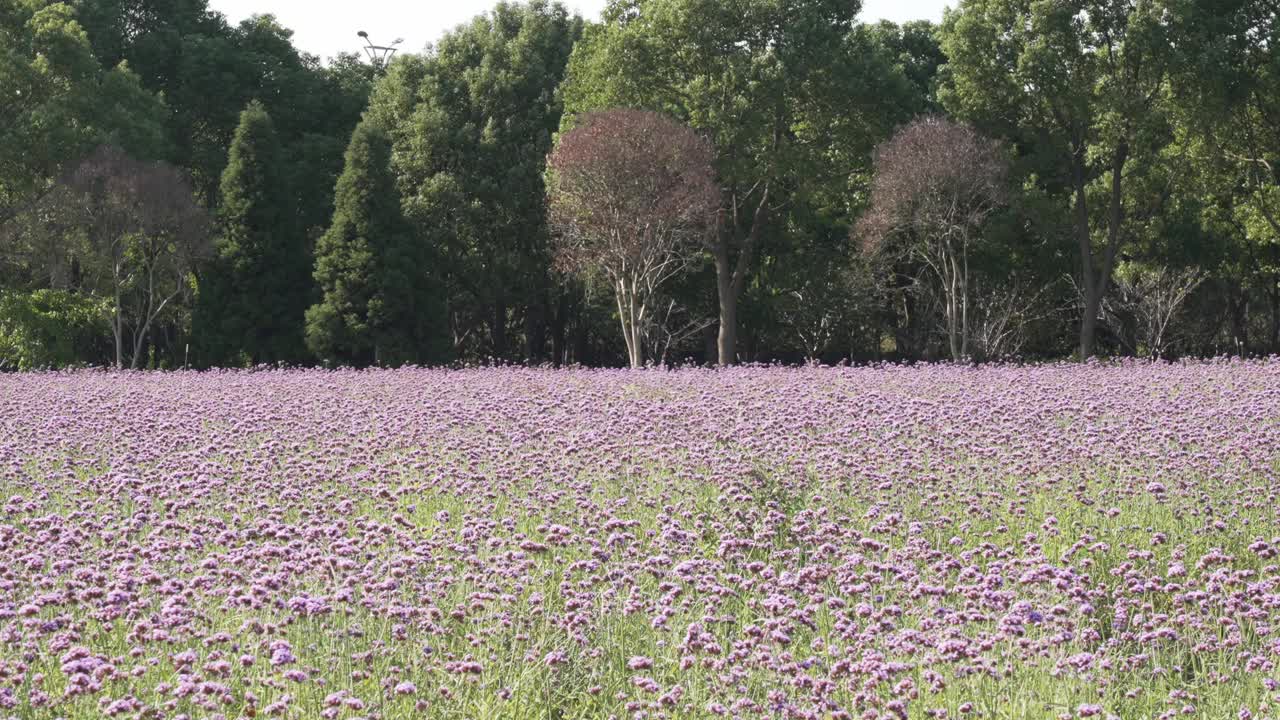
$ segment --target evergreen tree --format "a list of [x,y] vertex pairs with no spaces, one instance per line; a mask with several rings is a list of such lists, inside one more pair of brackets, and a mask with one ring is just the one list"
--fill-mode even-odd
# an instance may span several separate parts
[[[405,214],[418,236],[439,250],[447,286],[448,310],[463,351],[511,361],[523,355],[535,361],[544,357],[546,327],[551,315],[544,183],[545,159],[562,116],[557,90],[583,22],[561,4],[537,0],[527,3],[499,3],[493,10],[441,38],[426,56],[397,59],[375,90],[369,113],[380,120],[394,142],[398,186],[403,190]],[[524,324],[526,344],[523,353],[513,335]]]
[[269,115],[260,103],[254,101],[244,110],[230,149],[228,164],[221,178],[216,259],[203,280],[196,320],[201,363],[208,365],[221,365],[298,362],[306,358],[302,335],[304,311],[311,291],[305,271],[309,261],[304,234],[298,229],[281,146]]
[[327,362],[354,366],[393,365],[438,360],[443,338],[438,330],[443,312],[430,289],[435,285],[425,273],[430,264],[420,243],[415,242],[401,213],[400,201],[390,166],[391,148],[387,134],[368,120],[357,126],[346,153],[345,168],[336,185],[334,220],[317,245],[314,278],[324,297],[306,313],[306,342],[311,351]]

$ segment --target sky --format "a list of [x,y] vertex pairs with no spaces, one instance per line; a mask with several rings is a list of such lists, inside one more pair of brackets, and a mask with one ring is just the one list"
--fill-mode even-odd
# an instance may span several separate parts
[[[231,23],[237,23],[255,13],[272,13],[285,26],[295,31],[294,44],[301,49],[327,59],[341,51],[358,52],[364,43],[355,33],[365,30],[376,45],[387,45],[400,38],[405,40],[400,47],[405,51],[418,52],[445,32],[493,7],[495,0],[212,0],[209,6],[225,15]],[[955,0],[864,0],[862,18],[866,20],[888,19],[897,22],[918,19],[941,20],[943,8]],[[565,5],[590,19],[597,19],[606,0],[565,0]]]

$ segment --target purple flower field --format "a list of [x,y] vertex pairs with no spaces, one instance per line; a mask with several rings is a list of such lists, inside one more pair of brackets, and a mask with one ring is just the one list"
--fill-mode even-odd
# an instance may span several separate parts
[[149,374],[80,373],[0,376],[0,718],[513,718],[1280,718],[1280,361],[1203,364],[822,369],[743,368],[715,371],[287,371]]

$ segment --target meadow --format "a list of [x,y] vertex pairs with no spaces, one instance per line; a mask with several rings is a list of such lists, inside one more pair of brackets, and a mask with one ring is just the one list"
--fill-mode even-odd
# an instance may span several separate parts
[[27,720],[114,718],[220,719],[865,718],[1280,718],[1280,360],[973,367],[964,366],[640,371],[533,369],[156,373],[77,372],[0,376],[0,717]]

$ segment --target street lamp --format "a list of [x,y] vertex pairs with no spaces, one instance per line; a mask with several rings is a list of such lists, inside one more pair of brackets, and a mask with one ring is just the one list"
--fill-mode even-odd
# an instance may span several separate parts
[[389,46],[378,46],[373,44],[369,37],[368,33],[362,30],[357,33],[360,38],[364,40],[366,44],[363,48],[374,66],[379,69],[384,69],[394,55],[398,50],[397,46],[403,42],[403,39],[397,39]]

